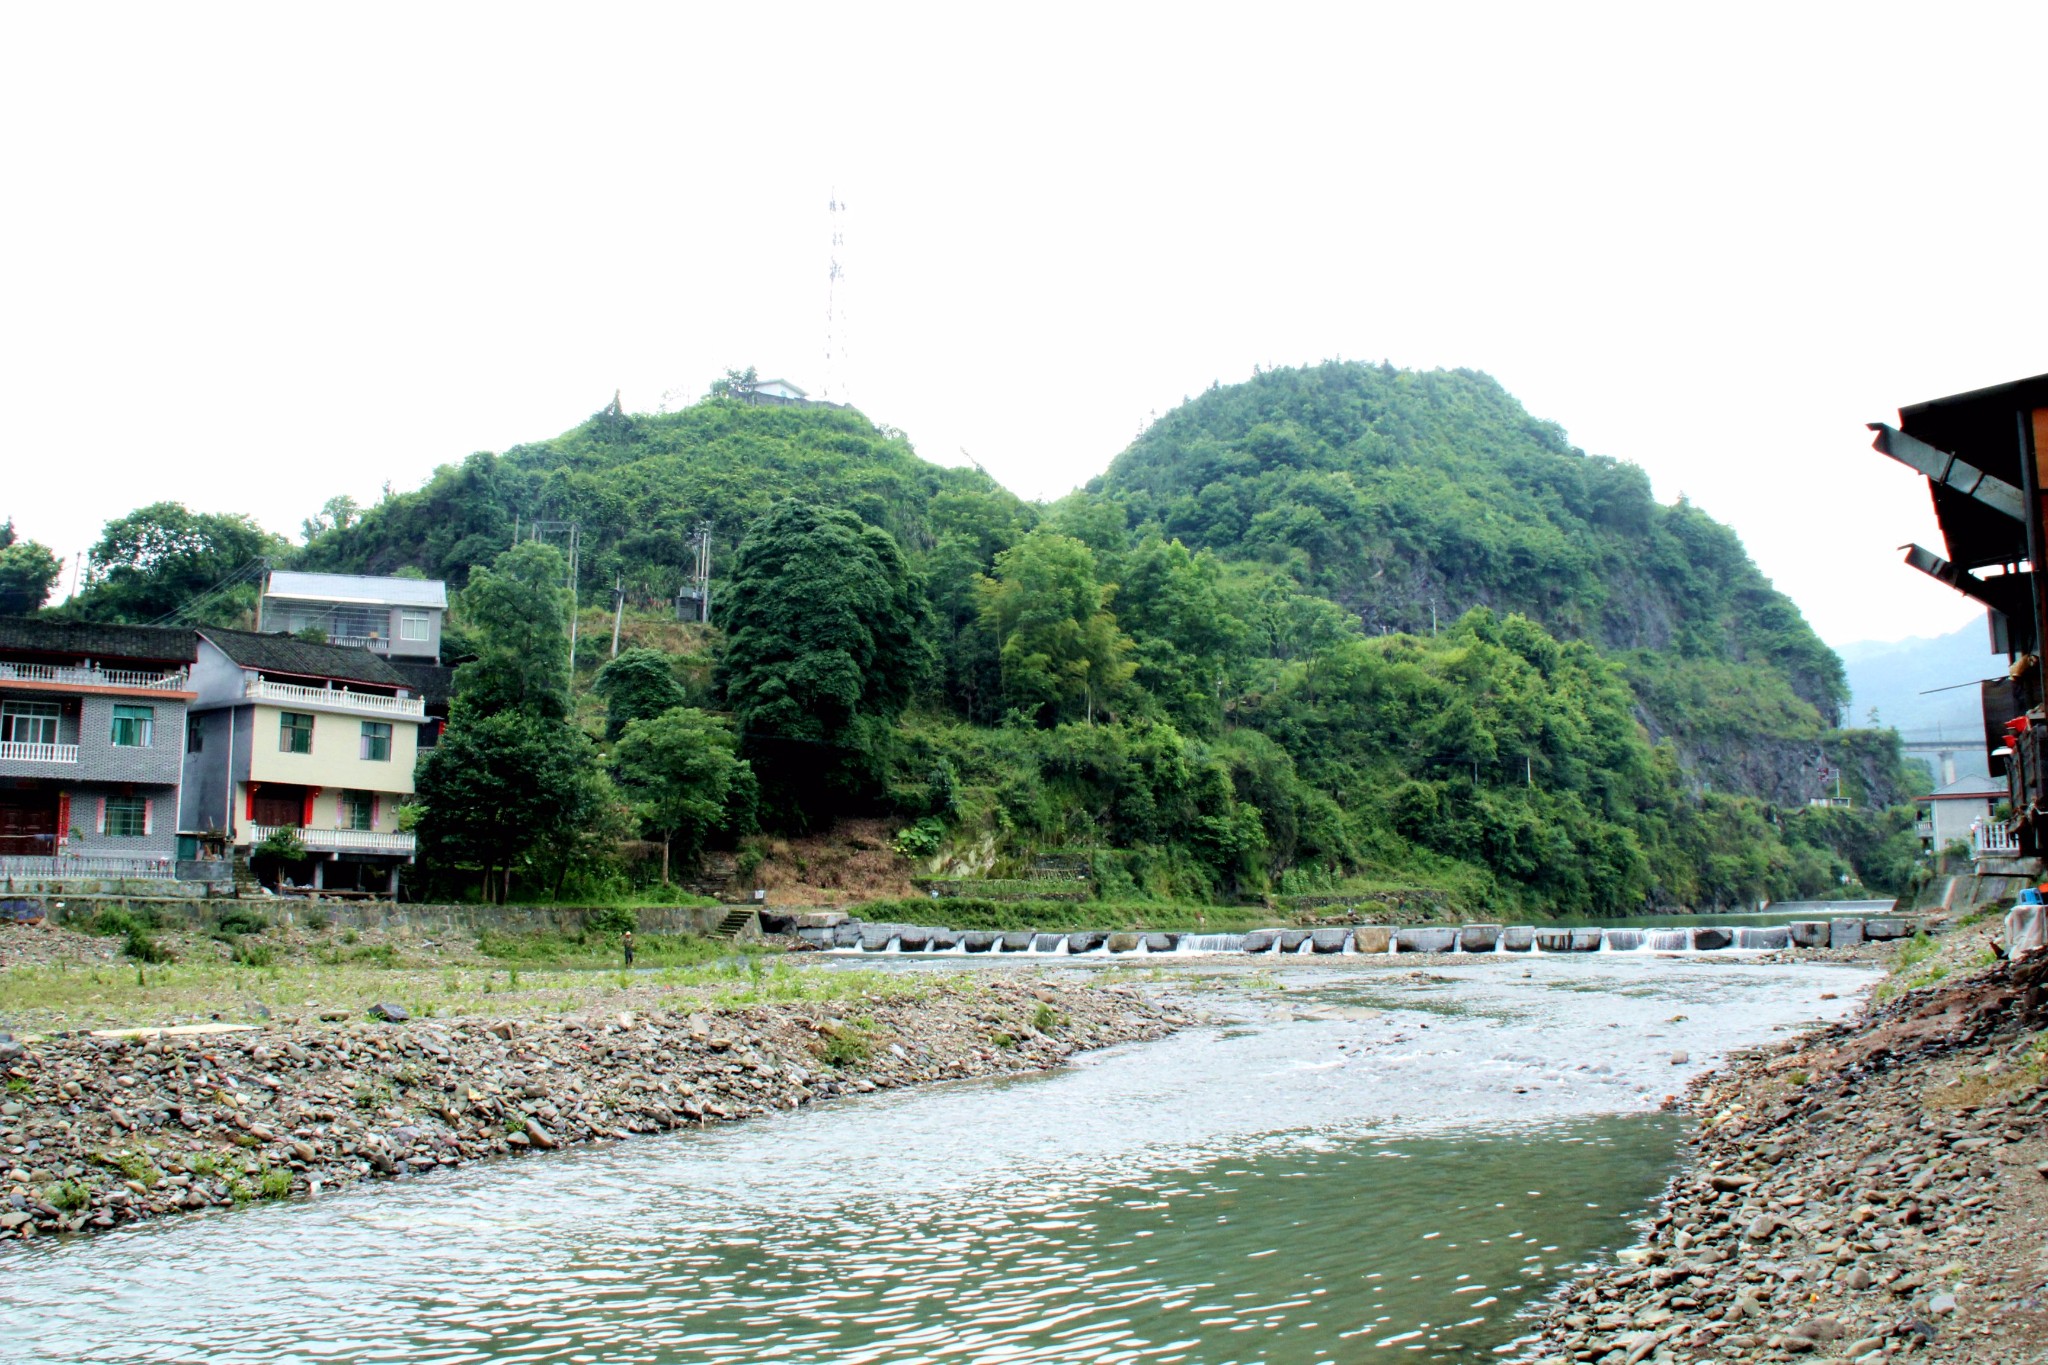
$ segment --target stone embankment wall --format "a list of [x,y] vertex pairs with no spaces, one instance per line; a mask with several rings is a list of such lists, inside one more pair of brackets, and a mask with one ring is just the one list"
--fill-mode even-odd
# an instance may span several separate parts
[[411,1177],[481,1158],[657,1133],[926,1081],[1045,1069],[1084,1049],[1161,1036],[1189,1020],[1123,987],[1100,988],[995,979],[918,996],[861,998],[854,1009],[814,1002],[761,1005],[726,1012],[625,1014],[584,1019],[415,1021],[379,1022],[129,1032],[15,1040],[0,1033],[0,1066],[10,1083],[0,1101],[0,1237],[99,1230],[179,1210],[310,1195],[370,1177]]
[[1764,950],[1852,948],[1866,942],[1911,938],[1919,922],[1904,915],[1791,922],[1780,927],[1702,927],[1653,929],[1535,927],[1494,924],[1255,930],[1243,934],[1089,931],[1060,933],[966,930],[839,918],[833,923],[798,923],[795,934],[818,947],[881,952],[1039,953],[1063,955],[1192,952],[1345,954],[1543,952]]
[[[605,907],[508,905],[411,905],[379,900],[317,902],[287,897],[243,899],[173,899],[139,895],[126,897],[37,897],[45,916],[56,924],[84,926],[104,908],[150,909],[164,925],[210,929],[219,915],[231,909],[241,912],[255,910],[283,927],[302,927],[315,917],[337,928],[376,929],[401,934],[474,934],[484,931],[507,933],[554,932],[572,936],[583,931],[587,916],[605,911]],[[708,934],[727,914],[742,907],[719,905],[709,907],[643,906],[633,909],[641,933]]]

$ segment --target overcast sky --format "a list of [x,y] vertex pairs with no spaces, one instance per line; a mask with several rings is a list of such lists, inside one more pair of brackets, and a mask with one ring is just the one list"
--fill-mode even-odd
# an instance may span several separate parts
[[828,196],[845,200],[846,394],[940,463],[971,456],[1020,494],[1050,498],[1097,474],[1155,412],[1255,368],[1338,357],[1484,369],[1588,450],[1640,462],[1665,500],[1683,494],[1739,530],[1757,560],[1831,642],[1942,633],[1980,614],[1898,563],[1896,544],[1937,540],[1919,480],[1870,451],[1863,425],[1925,398],[2048,370],[2048,178],[2041,170],[2043,7],[1260,5],[899,10],[649,6],[10,6],[0,11],[0,514],[69,557],[111,517],[158,498],[251,514],[291,534],[329,495],[414,487],[438,464],[566,430],[621,392],[630,410],[698,394],[729,365],[824,388]]

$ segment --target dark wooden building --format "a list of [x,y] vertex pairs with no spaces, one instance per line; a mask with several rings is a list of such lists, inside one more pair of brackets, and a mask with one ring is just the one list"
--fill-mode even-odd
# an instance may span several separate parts
[[2004,658],[2003,674],[1981,684],[1985,742],[1991,774],[2007,781],[2013,814],[2008,828],[2019,855],[2038,858],[2048,847],[2048,716],[2043,707],[2042,641],[2048,637],[2048,525],[2044,525],[2043,498],[2048,479],[2041,460],[2048,451],[2048,374],[1901,408],[1898,425],[1872,424],[1876,449],[1918,471],[1927,481],[1944,544],[1942,554],[1917,545],[1907,547],[1906,562],[1986,607],[1992,652]]

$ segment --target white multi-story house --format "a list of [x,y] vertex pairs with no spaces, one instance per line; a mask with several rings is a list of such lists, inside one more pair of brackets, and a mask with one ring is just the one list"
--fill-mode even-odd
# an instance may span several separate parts
[[306,849],[309,865],[287,873],[314,886],[396,891],[399,867],[413,860],[414,837],[399,828],[399,806],[412,792],[419,729],[426,717],[425,704],[402,673],[365,647],[312,643],[290,634],[258,633],[200,627],[191,684],[193,691],[179,828],[197,834],[223,835],[245,854],[281,828],[293,828]]
[[298,635],[311,629],[323,632],[329,644],[361,646],[387,658],[438,661],[442,621],[448,602],[443,581],[394,577],[275,571],[269,575],[261,601],[260,630]]

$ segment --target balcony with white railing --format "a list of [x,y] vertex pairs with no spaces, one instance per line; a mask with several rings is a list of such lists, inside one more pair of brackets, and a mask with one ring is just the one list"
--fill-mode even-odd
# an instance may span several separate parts
[[1971,832],[1971,848],[1973,856],[1979,858],[2011,857],[2018,853],[2019,843],[2008,822],[1995,821],[1974,825]]
[[425,717],[425,700],[337,688],[326,688],[284,683],[253,676],[245,682],[244,696],[252,700],[273,702],[281,705],[343,711],[358,714],[420,719]]
[[259,845],[283,828],[291,828],[307,851],[361,853],[411,857],[415,850],[415,837],[412,833],[332,828],[255,826],[248,829],[252,846]]
[[175,878],[175,862],[169,857],[130,856],[68,853],[57,855],[0,855],[0,880],[129,879],[170,880]]
[[0,762],[17,762],[43,764],[77,764],[79,757],[79,746],[75,744],[0,741]]
[[112,669],[81,665],[60,665],[6,661],[0,661],[0,682],[19,682],[64,686],[69,685],[152,691],[184,691],[187,686],[190,672],[184,668],[167,672]]

